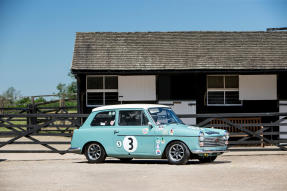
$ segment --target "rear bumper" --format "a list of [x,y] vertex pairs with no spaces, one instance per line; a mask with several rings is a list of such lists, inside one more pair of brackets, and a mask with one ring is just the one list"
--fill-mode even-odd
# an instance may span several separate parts
[[69,147],[68,152],[72,153],[81,154],[81,149],[79,148],[70,148]]

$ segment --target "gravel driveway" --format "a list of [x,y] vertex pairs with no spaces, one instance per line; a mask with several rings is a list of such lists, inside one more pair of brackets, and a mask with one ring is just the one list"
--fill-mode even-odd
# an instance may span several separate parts
[[29,190],[45,191],[60,190],[67,191],[94,190],[92,191],[107,190],[134,190],[138,191],[145,190],[205,190],[273,190],[287,190],[287,151],[260,151],[258,152],[229,152],[219,157],[214,163],[206,164],[200,164],[197,160],[191,161],[188,165],[178,166],[168,165],[167,160],[134,160],[129,163],[122,163],[118,160],[113,158],[108,158],[104,164],[88,164],[83,155],[69,154],[64,155],[54,154],[0,154],[0,191],[7,191]]

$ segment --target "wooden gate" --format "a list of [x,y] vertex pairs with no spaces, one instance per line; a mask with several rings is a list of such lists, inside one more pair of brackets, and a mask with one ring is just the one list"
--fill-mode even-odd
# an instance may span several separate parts
[[[47,152],[64,154],[68,152],[67,150],[60,150],[54,147],[55,144],[70,144],[70,141],[56,141],[56,139],[51,141],[45,141],[39,140],[39,137],[44,136],[50,136],[54,137],[59,136],[71,137],[73,130],[81,126],[88,114],[65,113],[61,112],[51,114],[47,111],[55,110],[55,108],[46,108],[44,109],[34,108],[18,109],[17,112],[12,114],[8,113],[0,114],[0,141],[0,153],[24,153],[35,152],[39,153],[43,152]],[[230,132],[231,138],[240,135],[238,139],[229,141],[231,147],[235,145],[260,145],[264,144],[277,146],[280,150],[287,150],[286,147],[287,140],[279,139],[279,126],[287,126],[287,113],[237,113],[235,114],[205,114],[183,115],[178,116],[182,118],[195,118],[200,122],[196,125],[200,127],[205,127],[225,129]],[[45,150],[4,150],[5,146],[12,144],[38,144],[48,149]],[[261,120],[267,117],[273,117],[274,121],[264,122]],[[19,141],[19,139],[24,138],[24,137],[30,141]],[[56,108],[57,112],[66,108]],[[32,111],[37,111],[37,113],[30,112]]]

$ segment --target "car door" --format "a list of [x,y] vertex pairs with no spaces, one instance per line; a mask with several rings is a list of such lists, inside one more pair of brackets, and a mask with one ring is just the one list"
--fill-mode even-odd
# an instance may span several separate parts
[[155,151],[155,130],[149,124],[149,120],[144,110],[140,109],[122,109],[117,111],[118,120],[114,132],[114,140],[117,147],[116,152],[121,155],[140,156],[147,156],[154,155]]
[[112,144],[112,138],[114,134],[114,130],[116,118],[116,111],[114,110],[103,110],[105,111],[100,111],[94,115],[91,121],[90,122],[90,128],[87,128],[86,137],[90,137],[87,139],[90,141],[96,141],[102,144],[106,150],[107,154],[113,153],[114,152],[114,148]]

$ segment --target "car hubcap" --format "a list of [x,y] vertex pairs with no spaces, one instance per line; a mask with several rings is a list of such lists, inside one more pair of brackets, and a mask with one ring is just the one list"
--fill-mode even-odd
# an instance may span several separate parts
[[91,144],[88,148],[88,154],[89,158],[93,160],[98,160],[96,159],[100,158],[101,154],[101,149],[99,145],[95,144]]
[[184,149],[182,145],[178,144],[173,144],[175,145],[172,145],[169,151],[169,154],[170,158],[176,161],[180,161],[184,156]]

